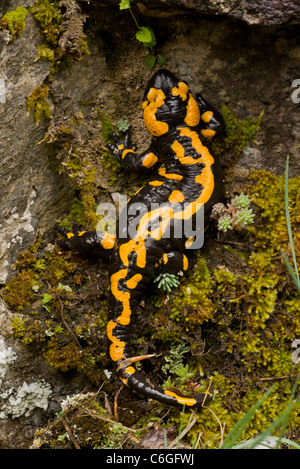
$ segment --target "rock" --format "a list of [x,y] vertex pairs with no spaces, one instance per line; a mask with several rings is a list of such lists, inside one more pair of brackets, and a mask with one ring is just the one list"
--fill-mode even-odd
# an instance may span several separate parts
[[292,0],[280,1],[282,0],[247,0],[242,2],[238,0],[161,0],[157,1],[145,0],[141,2],[137,2],[138,7],[142,13],[148,16],[165,16],[170,15],[198,13],[208,15],[218,15],[227,16],[232,19],[244,21],[249,24],[275,25],[289,23],[300,23],[300,6],[299,2]]
[[[240,20],[252,25],[277,25],[291,23],[296,24],[300,24],[300,3],[296,0],[246,0],[242,2],[239,0],[141,0],[132,0],[130,5],[134,8],[135,4],[143,15],[151,17],[164,17],[182,15],[195,15],[193,14],[225,16],[233,20]],[[119,4],[119,0],[102,0],[101,4],[105,7],[109,5],[118,9]],[[93,0],[81,0],[81,4],[90,3],[98,3]]]
[[36,86],[44,82],[49,73],[50,66],[49,62],[43,61],[34,62],[37,56],[37,47],[40,42],[40,32],[32,16],[28,15],[26,19],[26,27],[24,33],[14,41],[7,41],[7,31],[1,31],[2,37],[0,56],[0,78],[2,85],[2,102],[0,102],[0,118],[1,122],[0,135],[0,201],[0,284],[5,282],[16,259],[17,254],[34,241],[38,230],[42,232],[61,215],[69,203],[72,196],[72,186],[67,178],[59,175],[59,164],[54,155],[47,146],[37,144],[43,138],[45,131],[45,122],[36,127],[32,115],[28,116],[26,108],[27,98]]

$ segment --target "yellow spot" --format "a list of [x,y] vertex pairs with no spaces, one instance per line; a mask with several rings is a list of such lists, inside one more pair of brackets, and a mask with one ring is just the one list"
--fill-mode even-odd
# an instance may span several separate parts
[[192,238],[191,236],[185,243],[185,247],[188,248],[193,244],[194,240],[193,236]]
[[149,182],[149,185],[154,186],[160,186],[164,184],[164,182],[162,181],[156,181],[158,180]]
[[162,167],[158,170],[159,175],[160,175],[168,179],[175,180],[180,180],[184,177],[182,175],[173,173],[166,173],[166,168]]
[[184,199],[184,194],[183,196],[182,192],[181,192],[177,190],[173,190],[169,197],[169,202],[173,204],[174,203],[183,202],[185,198]]
[[153,153],[151,152],[147,154],[146,154],[142,162],[143,166],[146,166],[144,167],[149,168],[153,166],[158,160],[157,156]]
[[136,265],[141,268],[144,268],[146,265],[146,249],[144,243],[144,236],[137,236],[126,243],[122,244],[119,249],[120,256],[124,266],[128,266],[129,262],[128,257],[131,252],[136,252],[137,256],[136,261]]
[[186,256],[186,255],[183,254],[183,269],[186,270],[188,269],[188,260]]
[[192,406],[196,404],[197,403],[196,399],[192,398],[183,397],[178,395],[174,392],[167,390],[165,390],[164,393],[169,396],[174,397],[175,397],[178,402],[183,405]]
[[125,357],[124,356],[124,349],[125,345],[126,345],[124,341],[121,341],[113,335],[113,331],[117,324],[113,321],[109,321],[107,325],[107,335],[108,339],[113,343],[110,345],[109,352],[110,356],[113,361],[118,361]]
[[196,101],[193,96],[189,92],[189,100],[187,106],[187,110],[185,119],[184,119],[187,125],[191,127],[194,127],[198,125],[200,120],[200,112],[199,107]]
[[206,123],[209,123],[213,115],[213,112],[211,111],[208,111],[204,112],[201,116],[201,120]]
[[130,300],[130,292],[124,292],[118,289],[119,279],[125,279],[128,271],[127,269],[122,269],[111,276],[111,291],[115,298],[123,304],[123,309],[120,316],[119,315],[117,319],[117,323],[124,325],[128,325],[130,322],[131,311],[130,304],[129,300]]
[[132,153],[130,154],[134,153],[134,149],[127,149],[123,151],[122,154],[122,159],[124,159],[128,153]]
[[208,138],[212,138],[215,135],[215,131],[211,129],[203,129],[202,131],[201,129],[201,133],[204,137]]
[[137,371],[133,368],[135,367],[130,366],[125,369],[125,373],[127,373],[131,375],[135,373]]
[[163,260],[164,264],[167,264],[168,260],[168,257],[166,253],[164,253],[162,257],[162,262]]
[[100,243],[104,249],[111,249],[114,247],[116,238],[115,237],[115,236],[107,232],[106,231]]
[[118,150],[123,150],[124,148],[124,144],[120,144],[118,147]]
[[78,233],[78,236],[81,236],[85,234],[87,232],[85,231],[80,231],[82,232]]
[[174,87],[172,88],[172,92],[173,96],[181,96],[181,97],[184,102],[187,98],[187,94],[189,89],[187,84],[183,82],[179,82],[178,85],[178,87]]
[[74,234],[70,232],[68,233],[67,234],[68,239],[72,238],[74,235]]
[[136,288],[137,284],[142,280],[142,275],[140,274],[135,274],[131,279],[127,280],[126,284],[128,288],[132,289]]
[[158,90],[154,88],[151,88],[148,93],[147,98],[147,102],[144,102],[142,106],[144,110],[143,118],[146,126],[148,130],[152,135],[156,136],[160,136],[168,132],[169,128],[168,124],[164,122],[156,120],[156,113],[159,108],[164,104],[165,96],[162,90]]

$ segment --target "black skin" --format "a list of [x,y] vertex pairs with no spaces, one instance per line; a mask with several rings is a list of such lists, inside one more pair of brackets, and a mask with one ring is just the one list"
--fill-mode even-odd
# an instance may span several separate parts
[[[185,404],[189,406],[200,405],[210,397],[205,394],[197,394],[190,397],[182,396],[177,392],[168,391],[148,382],[143,375],[135,369],[133,363],[147,357],[134,357],[131,348],[131,339],[134,323],[134,313],[138,304],[147,293],[155,277],[161,272],[175,273],[186,272],[193,262],[194,250],[186,248],[187,237],[184,233],[179,237],[174,235],[176,227],[174,217],[165,225],[160,225],[171,230],[168,236],[157,238],[153,233],[165,217],[154,216],[153,203],[160,204],[179,213],[184,213],[184,204],[190,204],[204,194],[208,193],[204,204],[205,226],[208,222],[212,206],[224,197],[224,177],[218,158],[212,156],[210,149],[208,155],[213,163],[209,165],[206,160],[200,161],[209,146],[209,141],[202,136],[203,131],[212,130],[215,137],[224,134],[224,123],[221,115],[198,93],[195,101],[189,101],[190,93],[185,93],[186,83],[179,80],[168,70],[160,70],[155,73],[146,86],[143,102],[150,106],[151,90],[160,93],[154,102],[163,94],[163,104],[158,105],[153,123],[167,123],[167,131],[159,135],[153,134],[149,149],[137,155],[128,131],[122,140],[116,134],[112,134],[114,142],[109,148],[128,172],[145,173],[151,168],[152,180],[132,197],[125,208],[128,214],[128,227],[137,215],[136,211],[130,215],[130,209],[139,205],[153,216],[147,225],[147,232],[140,236],[133,246],[133,236],[119,237],[110,249],[103,249],[101,242],[103,234],[89,231],[79,235],[75,231],[74,236],[58,241],[63,248],[94,256],[104,255],[108,258],[111,287],[108,328],[108,337],[110,341],[110,355],[116,366],[118,375],[124,383],[145,396],[170,405],[181,406]],[[189,125],[188,113],[188,102],[193,104],[196,113],[200,111],[201,116],[208,111],[210,116],[209,121],[198,120],[195,125]],[[213,177],[213,183],[209,193],[207,182],[195,182],[206,166]],[[182,160],[175,152],[174,141],[181,147],[184,157],[192,157],[189,164]],[[175,203],[169,196],[173,193],[180,194],[184,201],[180,200]],[[173,89],[183,90],[179,96]],[[196,139],[200,141],[200,146],[195,146]],[[144,111],[145,124],[147,122],[146,111]],[[139,279],[135,284],[130,284],[134,279]]]

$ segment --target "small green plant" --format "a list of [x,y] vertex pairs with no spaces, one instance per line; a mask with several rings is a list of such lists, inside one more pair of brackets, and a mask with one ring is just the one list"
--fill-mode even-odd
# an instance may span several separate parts
[[248,225],[253,223],[254,219],[254,214],[252,210],[249,206],[251,202],[250,198],[246,195],[242,194],[239,196],[237,196],[232,199],[230,204],[227,205],[227,207],[222,203],[215,204],[212,210],[211,218],[212,218],[218,221],[218,230],[225,232],[232,229],[239,230],[243,229]]
[[130,124],[127,120],[123,119],[120,119],[117,123],[117,129],[121,132],[125,132],[130,128]]
[[289,205],[288,186],[288,182],[289,160],[288,156],[286,161],[285,182],[285,203],[286,221],[288,230],[288,234],[291,248],[292,255],[294,266],[294,271],[285,253],[281,250],[282,255],[290,275],[295,284],[297,289],[300,294],[300,282],[299,275],[296,258],[295,252],[292,232],[289,211]]
[[173,274],[167,273],[161,273],[155,278],[154,282],[158,284],[158,288],[168,292],[170,292],[173,287],[175,287],[179,286],[180,282],[179,277]]
[[147,67],[150,69],[152,69],[157,61],[162,67],[167,59],[159,54],[155,54],[153,49],[156,44],[156,39],[155,35],[153,31],[150,27],[146,26],[139,26],[139,25],[130,5],[130,0],[121,0],[119,4],[120,10],[129,10],[138,30],[136,33],[136,39],[142,43],[147,49],[147,54],[145,62]]
[[52,298],[52,296],[47,293],[46,292],[43,296],[42,300],[42,304],[44,308],[48,311],[50,310],[50,305]]
[[189,351],[190,349],[188,345],[183,342],[179,343],[177,343],[172,346],[170,350],[170,355],[165,357],[166,364],[162,367],[162,371],[166,372],[174,373],[179,367],[183,366],[183,355]]

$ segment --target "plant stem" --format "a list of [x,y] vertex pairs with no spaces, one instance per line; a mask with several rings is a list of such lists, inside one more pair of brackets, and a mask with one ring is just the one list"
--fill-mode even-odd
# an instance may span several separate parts
[[140,27],[130,7],[129,10],[137,27],[140,31]]

